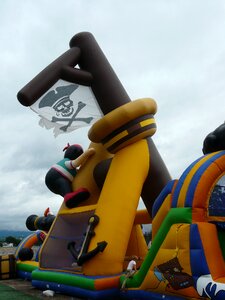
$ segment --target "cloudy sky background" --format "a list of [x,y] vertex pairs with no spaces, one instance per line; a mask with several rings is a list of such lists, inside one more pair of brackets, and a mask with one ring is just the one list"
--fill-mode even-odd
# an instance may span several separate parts
[[0,123],[1,127],[0,212],[0,229],[25,229],[25,219],[31,214],[42,215],[46,207],[50,206],[56,214],[62,202],[62,198],[51,193],[44,184],[44,178],[48,168],[62,157],[62,149],[67,142],[83,144],[84,148],[88,147],[87,128],[54,138],[53,133],[38,126],[39,117],[33,112],[20,104],[16,99],[17,92],[45,67],[69,48],[69,42],[73,35],[82,31],[92,32],[132,100],[144,97],[152,97],[157,101],[158,111],[155,117],[158,129],[153,139],[173,178],[178,178],[189,164],[202,155],[202,143],[206,135],[225,121],[225,2],[221,0],[156,0],[125,1],[115,0],[66,0],[62,1],[48,0],[6,0],[0,2],[1,17],[0,22],[0,63],[1,67],[0,78],[1,114]]

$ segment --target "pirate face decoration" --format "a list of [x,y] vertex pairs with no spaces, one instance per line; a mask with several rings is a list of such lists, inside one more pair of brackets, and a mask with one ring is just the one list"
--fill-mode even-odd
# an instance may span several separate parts
[[53,106],[54,110],[55,109],[57,117],[58,116],[62,115],[60,116],[64,117],[70,116],[72,115],[74,111],[73,104],[72,100],[71,100],[67,97],[66,97],[62,99],[61,98],[60,102]]
[[60,133],[72,131],[77,128],[93,124],[95,120],[101,117],[101,113],[96,103],[97,103],[95,98],[90,87],[70,83],[60,79],[51,89],[44,94],[42,98],[35,102],[31,107],[34,111],[38,113],[41,118],[40,125],[49,129],[54,127],[54,133],[56,137]]
[[73,114],[74,110],[73,106],[73,102],[70,98],[70,96],[79,86],[75,84],[69,84],[71,85],[64,86],[60,86],[55,89],[48,92],[47,93],[41,100],[39,104],[39,108],[47,107],[51,107],[54,109],[57,116],[66,117],[70,116]]

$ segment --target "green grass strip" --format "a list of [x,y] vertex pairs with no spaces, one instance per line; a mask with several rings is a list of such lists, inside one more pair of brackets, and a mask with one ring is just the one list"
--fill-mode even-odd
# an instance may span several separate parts
[[[131,278],[127,279],[126,284],[127,287],[139,287],[144,279],[149,270],[149,269],[159,250],[168,233],[170,229],[173,224],[182,223],[191,223],[192,221],[192,209],[191,207],[189,208],[172,208],[168,213],[162,224],[159,229],[153,241],[150,249],[144,261],[141,266],[140,270]],[[121,284],[125,278],[125,276],[121,276],[120,280]]]
[[26,300],[39,299],[39,298],[32,296],[26,295],[25,293],[18,291],[13,288],[6,285],[0,283],[0,299],[9,300],[7,299],[14,300]]
[[82,276],[71,275],[69,274],[57,272],[35,270],[35,271],[32,272],[32,280],[36,280],[54,282],[61,284],[65,284],[66,285],[79,287],[85,289],[91,290],[95,290],[94,283],[94,279],[86,278]]

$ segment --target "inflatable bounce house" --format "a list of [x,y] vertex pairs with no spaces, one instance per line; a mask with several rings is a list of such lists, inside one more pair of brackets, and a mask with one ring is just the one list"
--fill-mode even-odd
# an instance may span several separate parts
[[[17,95],[20,103],[38,112],[47,128],[53,128],[57,133],[68,132],[79,123],[92,124],[88,133],[90,141],[89,151],[84,152],[76,145],[66,146],[64,159],[50,169],[46,176],[46,185],[55,193],[62,195],[63,202],[56,216],[46,213],[42,218],[32,214],[27,220],[27,227],[34,232],[19,245],[16,255],[18,276],[31,280],[33,286],[43,290],[49,289],[59,293],[90,299],[225,299],[225,150],[225,124],[221,126],[207,137],[204,143],[203,155],[189,166],[178,180],[172,180],[166,167],[151,138],[156,130],[155,115],[157,108],[154,99],[139,99],[132,102],[91,33],[84,32],[76,35],[70,40],[70,49],[48,66],[25,86]],[[142,224],[152,224],[152,246],[148,249],[141,227]],[[90,116],[84,112],[90,98],[102,114],[94,123],[94,114]],[[135,256],[137,271],[128,277],[126,271],[129,260]],[[38,240],[40,249],[36,256],[32,258],[31,248]],[[147,209],[137,210],[140,197]],[[70,148],[77,152],[70,156],[67,152]],[[66,172],[64,165],[68,165]]]

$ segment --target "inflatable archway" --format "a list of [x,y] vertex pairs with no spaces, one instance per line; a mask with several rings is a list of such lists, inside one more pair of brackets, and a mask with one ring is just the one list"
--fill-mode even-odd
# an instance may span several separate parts
[[[15,258],[17,261],[17,275],[21,278],[27,279],[31,280],[31,275],[32,271],[36,269],[39,265],[39,252],[41,247],[42,239],[42,235],[46,236],[46,233],[42,231],[38,230],[29,235],[21,241],[19,245],[17,247],[15,254]],[[32,248],[32,247],[36,246],[37,250],[35,254]]]

